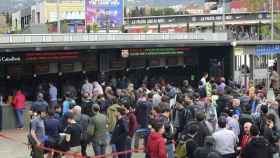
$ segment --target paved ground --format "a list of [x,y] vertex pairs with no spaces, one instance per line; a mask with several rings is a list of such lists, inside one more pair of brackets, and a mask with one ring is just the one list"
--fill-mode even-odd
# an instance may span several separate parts
[[[2,134],[11,137],[17,140],[18,141],[14,141],[3,139],[4,138],[0,137],[0,157],[3,158],[29,158],[31,157],[29,155],[30,151],[27,146],[22,143],[26,143],[27,141],[26,134],[27,136],[27,130],[20,130],[22,131],[14,130],[10,130],[8,131],[4,131],[0,133]],[[133,155],[133,158],[142,158],[144,157],[143,153],[138,153]],[[92,155],[92,148],[90,147],[88,147],[90,155],[91,153]],[[110,153],[110,149],[108,147],[108,153]]]

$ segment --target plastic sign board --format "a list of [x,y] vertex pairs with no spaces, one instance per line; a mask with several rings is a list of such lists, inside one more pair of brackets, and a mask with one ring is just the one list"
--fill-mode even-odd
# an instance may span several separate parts
[[105,29],[110,24],[110,28],[114,29],[115,28],[119,28],[123,25],[124,17],[124,7],[123,0],[85,0],[85,9],[86,25],[88,26],[92,26],[96,23],[98,28]]

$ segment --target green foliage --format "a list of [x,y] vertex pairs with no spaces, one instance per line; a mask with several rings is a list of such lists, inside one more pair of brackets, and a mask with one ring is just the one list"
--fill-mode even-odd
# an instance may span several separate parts
[[149,28],[150,27],[146,24],[144,27],[144,33],[147,33]]
[[161,9],[163,10],[163,14],[166,15],[175,15],[176,13],[174,9],[172,8],[163,8],[165,9]]
[[95,33],[99,32],[100,29],[97,23],[94,23],[92,26],[92,31]]
[[257,11],[261,11],[264,5],[264,3],[269,2],[268,0],[248,0],[244,2],[245,6],[248,6],[246,7],[250,10],[249,11],[253,12]]
[[61,32],[63,33],[67,33],[68,31],[68,25],[67,21],[63,20],[62,22],[61,20]]

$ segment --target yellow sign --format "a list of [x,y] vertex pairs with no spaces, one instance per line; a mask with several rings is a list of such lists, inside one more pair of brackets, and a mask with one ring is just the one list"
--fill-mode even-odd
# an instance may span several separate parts
[[244,48],[240,47],[236,47],[238,48],[234,48],[234,55],[236,56],[240,56],[244,54]]

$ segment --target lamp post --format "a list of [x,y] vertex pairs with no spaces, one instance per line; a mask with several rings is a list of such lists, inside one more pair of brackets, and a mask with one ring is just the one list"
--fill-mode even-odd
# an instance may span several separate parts
[[61,33],[61,29],[60,16],[60,5],[59,7],[60,3],[60,0],[57,0],[56,3],[57,18],[57,33]]
[[106,25],[106,33],[109,33],[110,28],[110,24],[109,19],[110,21],[109,16],[110,16],[109,13],[110,15],[108,7],[105,11]]
[[225,6],[226,6],[225,3],[226,3],[225,0],[222,0],[222,10],[223,8],[222,13],[223,13],[222,16],[223,30],[225,31],[226,28],[225,23],[225,17],[226,19],[225,14],[226,11]]
[[271,40],[274,40],[274,0],[271,0]]

